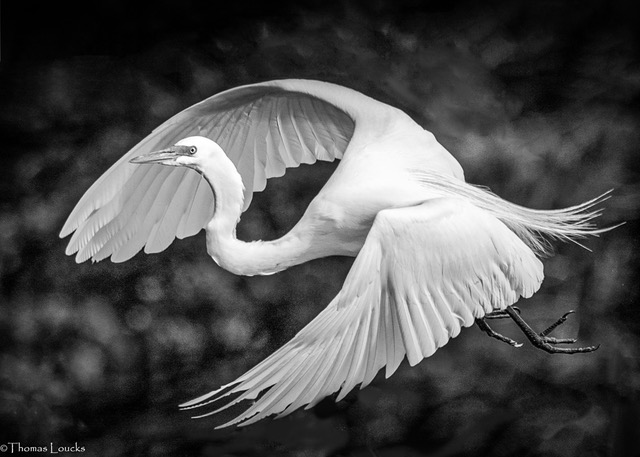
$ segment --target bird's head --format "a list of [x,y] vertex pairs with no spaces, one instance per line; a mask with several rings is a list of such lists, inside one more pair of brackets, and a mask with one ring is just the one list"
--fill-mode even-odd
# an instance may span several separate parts
[[226,155],[217,143],[207,138],[199,136],[193,136],[178,141],[175,145],[168,148],[141,155],[133,158],[129,161],[135,164],[160,164],[169,166],[184,167],[188,167],[201,172],[206,163],[211,163],[216,161],[223,157],[226,159]]

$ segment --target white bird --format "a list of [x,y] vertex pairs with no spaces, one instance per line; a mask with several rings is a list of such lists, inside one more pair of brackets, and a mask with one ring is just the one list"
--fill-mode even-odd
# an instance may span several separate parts
[[[388,378],[406,356],[412,367],[476,321],[492,336],[517,346],[516,342],[490,330],[483,318],[511,316],[535,345],[550,352],[589,352],[597,348],[557,348],[552,343],[575,343],[546,336],[566,315],[544,332],[535,333],[511,306],[521,297],[529,297],[537,291],[544,277],[541,260],[550,240],[572,241],[607,230],[594,228],[590,221],[600,213],[593,209],[606,195],[567,209],[545,211],[529,209],[509,203],[486,190],[465,183],[462,168],[453,156],[404,112],[342,86],[310,80],[278,80],[240,87],[216,95],[184,110],[161,125],[103,174],[83,196],[62,228],[61,238],[73,233],[66,252],[79,262],[109,258],[114,262],[126,261],[143,248],[148,254],[162,251],[176,238],[185,238],[205,229],[207,252],[222,268],[239,275],[268,275],[319,257],[338,255],[357,257],[339,293],[321,313],[284,346],[241,377],[219,389],[180,406],[187,409],[206,405],[232,394],[239,394],[223,407],[198,417],[209,415],[245,399],[254,400],[249,408],[224,426],[240,423],[245,426],[272,414],[285,415],[304,405],[309,408],[339,389],[338,401],[357,385],[364,388],[384,366]],[[235,229],[254,192],[264,190],[268,178],[282,176],[287,168],[317,161],[341,159],[339,166],[290,232],[275,241],[242,242],[235,237]]]

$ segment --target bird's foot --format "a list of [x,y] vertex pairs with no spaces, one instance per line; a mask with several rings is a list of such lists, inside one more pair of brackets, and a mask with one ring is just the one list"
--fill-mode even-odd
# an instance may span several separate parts
[[516,323],[534,346],[549,353],[555,354],[558,353],[568,354],[592,352],[598,349],[599,345],[594,346],[567,348],[556,347],[555,344],[572,344],[576,343],[577,339],[571,338],[554,338],[547,335],[566,321],[568,316],[575,311],[570,311],[566,313],[553,324],[543,331],[539,333],[535,332],[524,319],[520,316],[520,312],[510,305],[504,310]]

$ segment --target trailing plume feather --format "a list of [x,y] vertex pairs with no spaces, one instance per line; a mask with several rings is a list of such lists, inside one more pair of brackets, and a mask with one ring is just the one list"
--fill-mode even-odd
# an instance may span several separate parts
[[539,256],[547,256],[552,252],[551,241],[572,242],[588,250],[578,240],[591,236],[596,236],[619,226],[597,228],[593,220],[601,215],[603,210],[595,207],[609,199],[611,190],[583,203],[563,209],[549,210],[539,210],[527,208],[506,201],[484,187],[473,185],[444,174],[421,171],[415,171],[416,175],[422,183],[439,196],[464,198],[483,210],[487,211],[507,225],[530,248]]

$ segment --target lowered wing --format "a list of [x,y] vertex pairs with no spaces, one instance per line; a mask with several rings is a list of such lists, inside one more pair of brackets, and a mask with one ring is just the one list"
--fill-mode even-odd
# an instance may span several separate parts
[[386,366],[386,377],[393,374],[406,355],[411,366],[428,357],[480,317],[492,311],[504,309],[522,297],[530,297],[539,287],[543,278],[542,264],[530,248],[498,219],[464,200],[455,198],[437,198],[413,207],[383,210],[377,215],[370,232],[348,275],[340,292],[328,306],[287,344],[238,379],[220,389],[181,405],[185,409],[202,407],[236,393],[240,396],[216,410],[202,415],[213,414],[245,399],[255,400],[246,411],[221,427],[239,423],[247,425],[272,414],[285,415],[304,405],[311,407],[327,396],[339,390],[338,401],[358,384],[363,387],[369,384],[380,369]]

